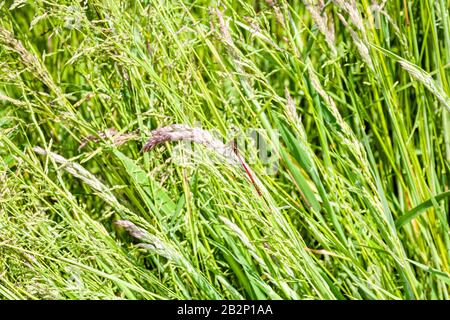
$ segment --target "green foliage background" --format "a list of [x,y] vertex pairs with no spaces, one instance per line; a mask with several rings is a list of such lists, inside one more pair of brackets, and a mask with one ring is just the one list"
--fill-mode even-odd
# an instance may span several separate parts
[[[333,1],[308,0],[300,1],[271,0],[179,1],[164,0],[18,1],[1,2],[0,6],[0,295],[4,299],[362,299],[448,299],[450,291],[449,259],[450,61],[449,0]],[[201,126],[226,137],[231,127],[242,133],[251,128],[262,128],[268,141],[280,138],[279,167],[276,175],[267,175],[265,165],[259,160],[251,164],[261,186],[261,197],[240,167],[203,160],[187,166],[172,161],[176,142],[164,144],[145,154],[140,151],[154,129],[177,123]],[[122,133],[139,132],[138,138],[118,146],[111,137],[100,134],[111,127]],[[118,220],[128,220],[146,236],[139,238],[113,223]],[[83,149],[78,146],[90,136],[95,137]],[[208,157],[215,151],[199,148]]]

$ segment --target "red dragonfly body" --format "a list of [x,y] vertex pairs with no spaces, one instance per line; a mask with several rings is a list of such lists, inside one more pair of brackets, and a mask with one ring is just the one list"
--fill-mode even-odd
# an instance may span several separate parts
[[261,195],[262,197],[262,193],[257,184],[255,180],[251,171],[245,162],[240,155],[237,145],[238,144],[234,141],[231,142],[233,150],[233,151],[236,155],[239,161],[243,167],[250,180],[254,186],[260,197]]

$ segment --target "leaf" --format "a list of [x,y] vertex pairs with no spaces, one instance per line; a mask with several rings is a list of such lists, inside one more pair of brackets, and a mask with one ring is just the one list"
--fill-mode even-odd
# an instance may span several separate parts
[[[308,206],[312,207],[315,211],[320,212],[321,207],[313,191],[305,178],[302,174],[300,170],[290,158],[288,152],[282,147],[280,147],[280,153],[283,160],[286,164],[287,168],[291,174],[294,179],[296,184],[304,199],[308,204]],[[279,127],[281,130],[281,134],[286,144],[290,151],[294,153],[294,157],[307,172],[311,170],[312,166],[311,159],[301,156],[301,152],[296,148],[296,143],[293,138],[288,132],[280,121],[278,121]]]
[[410,262],[423,270],[428,272],[434,275],[441,280],[450,285],[450,274],[447,273],[431,267],[409,259],[406,259]]
[[434,203],[438,202],[448,197],[450,197],[450,191],[449,191],[442,193],[433,197],[426,201],[420,204],[413,209],[403,215],[397,220],[395,224],[398,229],[418,216],[426,210],[434,205]]
[[119,158],[139,193],[153,211],[161,211],[166,214],[173,214],[176,208],[176,204],[175,203],[164,189],[158,182],[154,180],[132,160],[116,149],[112,152]]

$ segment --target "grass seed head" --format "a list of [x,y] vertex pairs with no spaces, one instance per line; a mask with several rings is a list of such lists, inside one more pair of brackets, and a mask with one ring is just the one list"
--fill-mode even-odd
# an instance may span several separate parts
[[194,128],[181,124],[175,124],[156,129],[150,132],[151,138],[146,143],[143,148],[143,151],[146,152],[151,150],[158,145],[166,142],[181,141],[189,141],[200,144],[220,155],[230,163],[235,164],[239,162],[237,157],[233,151],[232,147],[223,143],[222,141],[212,135],[209,131],[198,128]]

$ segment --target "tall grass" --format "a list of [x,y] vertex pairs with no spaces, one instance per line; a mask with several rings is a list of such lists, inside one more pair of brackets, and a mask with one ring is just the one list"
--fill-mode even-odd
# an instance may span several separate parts
[[[355,299],[449,299],[450,290],[449,186],[450,178],[450,2],[443,0],[341,1],[306,0],[140,1],[18,1],[2,1],[0,9],[0,295],[4,299]],[[265,141],[280,142],[273,154],[280,161],[275,171],[267,173],[267,165],[250,149],[245,152],[231,147],[230,131],[243,132],[260,128]],[[180,140],[193,142],[195,155],[186,164],[175,161]],[[216,161],[222,154],[234,161]]]

